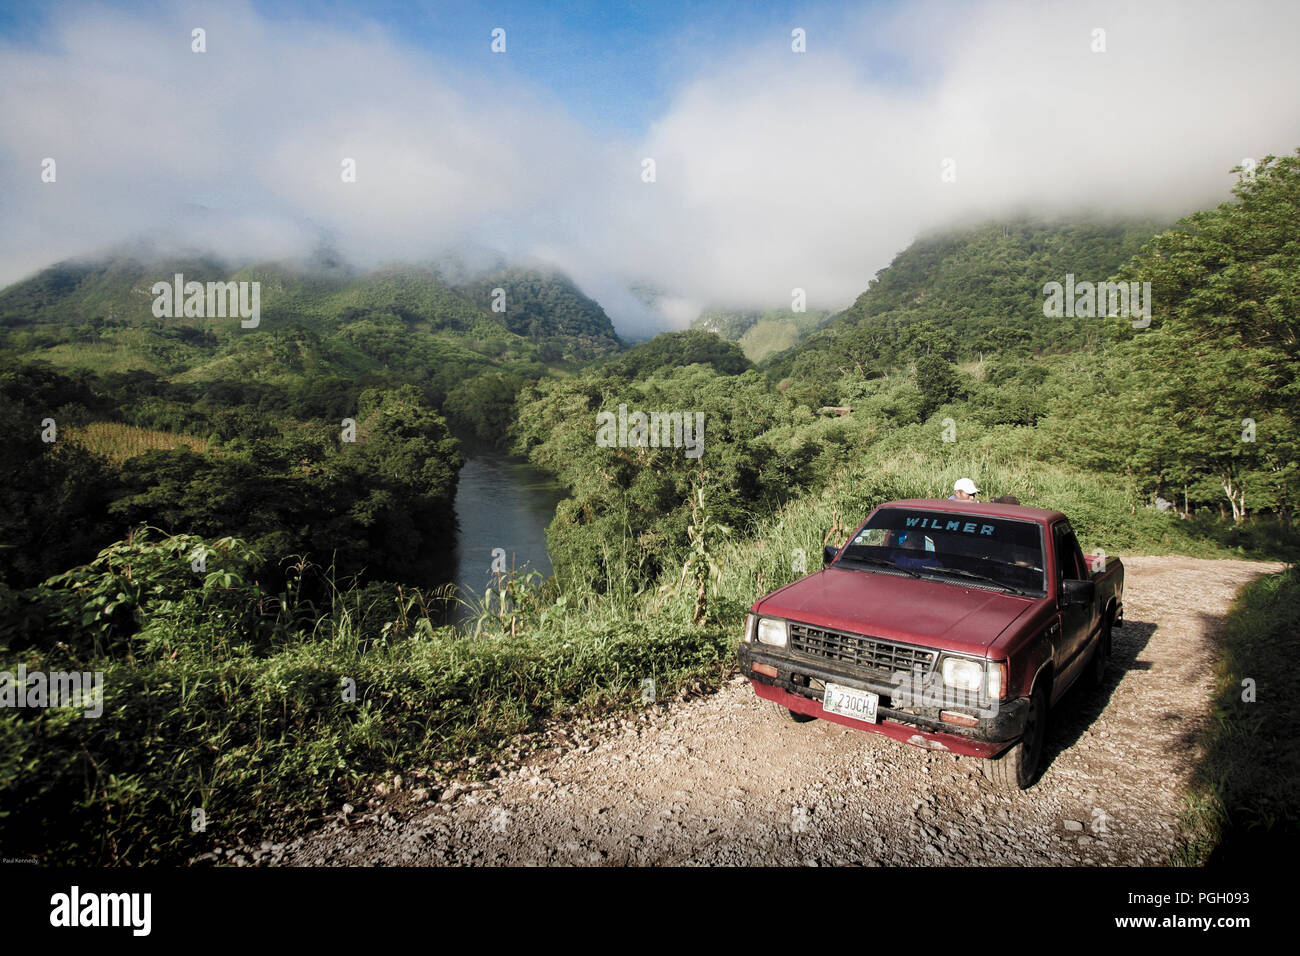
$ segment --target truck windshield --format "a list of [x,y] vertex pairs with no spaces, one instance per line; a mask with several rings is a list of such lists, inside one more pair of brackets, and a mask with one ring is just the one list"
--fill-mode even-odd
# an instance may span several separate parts
[[893,508],[879,509],[846,548],[840,560],[874,566],[884,561],[902,570],[966,581],[986,579],[989,584],[1018,591],[1046,593],[1041,528],[1034,522],[961,513]]

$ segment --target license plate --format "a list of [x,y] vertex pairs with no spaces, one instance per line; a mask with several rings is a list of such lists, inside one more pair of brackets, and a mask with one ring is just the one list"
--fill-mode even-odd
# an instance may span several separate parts
[[878,695],[854,688],[847,687],[827,682],[825,686],[823,709],[828,712],[871,723],[877,722]]

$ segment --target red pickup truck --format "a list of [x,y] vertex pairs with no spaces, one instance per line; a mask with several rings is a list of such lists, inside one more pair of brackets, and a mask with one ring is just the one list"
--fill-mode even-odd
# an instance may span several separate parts
[[927,748],[980,757],[989,779],[1008,789],[1026,789],[1037,780],[1049,710],[1081,677],[1096,686],[1103,683],[1114,627],[1122,626],[1124,569],[1118,559],[1083,554],[1065,514],[1031,507],[948,500],[912,499],[877,506],[842,548],[826,546],[823,568],[759,599],[751,608],[739,654],[743,674],[783,718],[799,721],[821,718]]

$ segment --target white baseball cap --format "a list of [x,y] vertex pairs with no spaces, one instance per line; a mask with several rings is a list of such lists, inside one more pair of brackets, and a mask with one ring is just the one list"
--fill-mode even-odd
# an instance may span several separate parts
[[954,484],[954,491],[963,492],[973,495],[979,493],[979,490],[971,479],[967,478],[961,478]]

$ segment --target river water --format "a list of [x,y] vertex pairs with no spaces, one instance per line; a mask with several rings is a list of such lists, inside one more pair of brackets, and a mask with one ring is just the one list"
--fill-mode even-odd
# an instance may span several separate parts
[[[462,599],[474,594],[479,602],[490,583],[495,548],[503,550],[506,569],[538,569],[546,578],[552,574],[552,568],[546,548],[545,529],[553,518],[556,505],[565,497],[563,488],[546,473],[532,466],[524,459],[496,452],[476,450],[469,454],[459,476],[455,507],[459,530],[456,552],[454,580]],[[468,612],[459,605],[452,619],[463,620]]]

